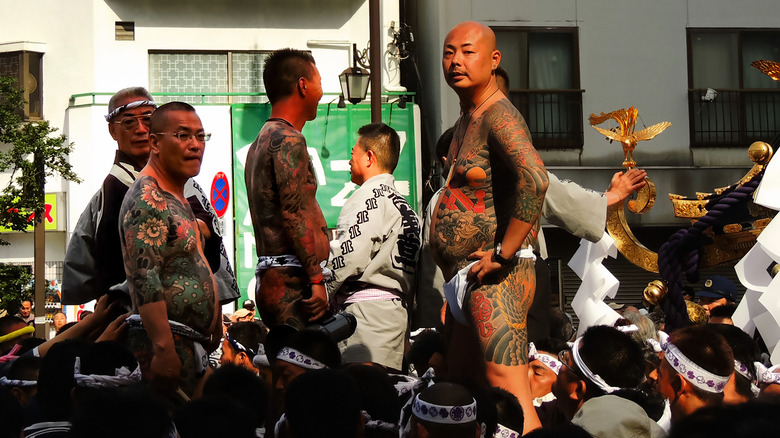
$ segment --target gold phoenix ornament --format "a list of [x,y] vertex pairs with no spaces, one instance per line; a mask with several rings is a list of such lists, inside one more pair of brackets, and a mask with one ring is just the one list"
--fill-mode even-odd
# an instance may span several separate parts
[[755,60],[750,65],[759,70],[767,75],[772,79],[776,81],[780,81],[780,63],[764,60]]
[[[593,128],[610,139],[621,143],[624,151],[624,161],[621,165],[629,169],[636,167],[636,163],[633,158],[633,151],[639,141],[645,141],[650,140],[662,132],[672,124],[667,121],[656,124],[636,132],[634,132],[638,114],[638,110],[633,106],[628,109],[622,109],[599,115],[591,114],[589,117],[589,121]],[[595,126],[610,119],[616,120],[619,126],[616,130],[608,130]]]

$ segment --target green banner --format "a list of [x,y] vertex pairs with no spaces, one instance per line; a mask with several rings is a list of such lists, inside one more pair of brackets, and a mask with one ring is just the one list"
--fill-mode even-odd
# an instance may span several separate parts
[[[350,182],[349,165],[350,153],[357,139],[357,130],[362,126],[371,122],[370,105],[366,104],[350,105],[345,108],[339,108],[334,104],[319,106],[316,119],[306,123],[303,130],[318,182],[317,199],[329,227],[335,228],[341,208],[356,186]],[[232,108],[234,209],[236,232],[236,261],[235,272],[243,300],[253,278],[257,258],[254,242],[254,235],[249,211],[244,173],[244,164],[247,151],[265,122],[270,116],[270,104],[234,104]],[[397,187],[414,209],[418,210],[418,193],[417,146],[415,142],[415,105],[408,102],[403,110],[395,104],[383,104],[382,113],[383,122],[394,128],[401,138],[401,153],[398,165],[394,173]]]

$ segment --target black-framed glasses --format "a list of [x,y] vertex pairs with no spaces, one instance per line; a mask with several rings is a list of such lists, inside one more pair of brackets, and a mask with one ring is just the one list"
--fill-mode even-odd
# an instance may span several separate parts
[[195,138],[199,143],[204,143],[210,140],[212,133],[200,133],[196,134],[180,132],[174,133],[162,133],[154,133],[154,135],[171,135],[177,139],[181,142],[185,142],[193,138]]
[[120,125],[125,130],[132,130],[138,127],[139,123],[143,124],[146,128],[150,127],[151,114],[142,114],[138,115],[132,115],[124,116],[119,120],[111,122]]
[[567,352],[570,357],[570,350],[561,350],[557,356],[561,364],[567,368],[573,373],[581,380],[586,380],[578,370],[569,365],[567,358]]

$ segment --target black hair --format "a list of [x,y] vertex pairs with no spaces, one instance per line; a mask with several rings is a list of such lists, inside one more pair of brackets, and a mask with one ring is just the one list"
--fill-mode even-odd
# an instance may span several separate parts
[[415,369],[420,377],[429,367],[429,361],[433,354],[438,352],[443,355],[446,353],[446,349],[442,334],[433,330],[426,330],[417,336],[407,352],[406,357],[410,363],[414,365]]
[[[760,360],[760,350],[757,343],[746,333],[739,328],[731,325],[723,324],[707,324],[706,328],[719,334],[723,337],[730,347],[735,360],[738,361],[747,367],[750,379],[745,377],[739,373],[734,374],[737,393],[749,399],[754,397],[751,387],[752,380],[756,378],[756,371],[754,363]],[[724,306],[720,306],[713,309],[714,310]]]
[[740,404],[703,407],[675,423],[670,430],[669,438],[707,438],[718,437],[741,438],[751,438],[759,436],[780,436],[780,424],[777,420],[778,404],[755,401]]
[[71,339],[54,344],[43,358],[38,377],[38,388],[37,399],[44,417],[41,421],[58,421],[69,420],[73,411],[71,392],[75,386],[74,371],[75,358],[83,355],[92,344],[87,341],[79,339]]
[[174,425],[168,414],[169,406],[155,393],[148,387],[144,385],[132,386],[133,387],[95,389],[82,394],[81,407],[74,416],[69,436],[85,438],[98,438],[108,436],[119,438],[133,438],[137,437],[164,438],[170,436]]
[[200,438],[223,437],[250,438],[255,436],[255,427],[247,410],[234,400],[226,396],[210,396],[198,399],[188,403],[177,410],[174,416],[174,421],[180,436],[184,438]]
[[503,426],[511,429],[521,434],[524,426],[524,416],[522,408],[516,396],[502,388],[496,387],[492,387],[488,390],[493,400],[495,406],[497,423]]
[[150,121],[150,127],[149,129],[151,133],[162,132],[160,131],[166,128],[168,112],[177,111],[196,112],[195,108],[191,105],[184,102],[174,101],[165,104],[156,109],[152,114]]
[[728,318],[732,318],[734,313],[735,313],[737,308],[737,304],[733,302],[729,302],[725,304],[720,306],[710,309],[710,318],[717,317]]
[[[583,335],[580,344],[579,353],[583,361],[592,372],[598,375],[610,386],[624,388],[636,388],[641,382],[644,377],[644,356],[641,348],[629,335],[609,326],[599,325],[589,327]],[[586,391],[590,397],[603,395],[604,391],[591,382],[586,385]]]
[[262,427],[268,414],[269,404],[269,388],[261,378],[247,368],[230,364],[226,364],[217,369],[206,381],[203,388],[203,396],[208,397],[224,396],[233,400],[247,411],[255,427]]
[[344,367],[343,371],[354,379],[358,386],[362,402],[361,409],[367,412],[370,416],[372,420],[378,420],[391,423],[397,423],[400,415],[401,404],[394,386],[390,379],[387,372],[381,367],[371,365],[355,364]]
[[313,67],[316,64],[313,57],[309,52],[288,48],[273,51],[265,60],[263,75],[263,80],[267,96],[271,105],[285,97],[292,95],[295,89],[296,84],[299,78],[304,77],[308,79],[312,79]]
[[[226,332],[234,339],[246,348],[251,350],[251,352],[244,352],[248,355],[257,354],[259,344],[265,343],[266,337],[265,329],[257,323],[250,321],[248,321],[233,323]],[[233,348],[234,353],[238,354],[239,352],[231,343],[229,348]],[[250,361],[253,357],[249,357]]]
[[[704,326],[690,326],[671,332],[669,341],[686,357],[698,366],[718,376],[730,376],[734,370],[734,358],[731,349],[722,335],[718,334]],[[722,402],[724,394],[705,391],[691,384],[692,392],[707,404],[718,404]]]
[[376,122],[361,127],[358,131],[360,139],[358,144],[365,152],[373,151],[377,158],[377,162],[382,168],[390,173],[394,171],[399,160],[400,152],[400,139],[396,131],[388,125],[380,122]]
[[357,385],[351,377],[342,371],[330,369],[322,369],[309,371],[294,379],[287,390],[285,398],[285,413],[292,438],[316,437],[323,438],[336,438],[357,436],[361,420],[361,399]]

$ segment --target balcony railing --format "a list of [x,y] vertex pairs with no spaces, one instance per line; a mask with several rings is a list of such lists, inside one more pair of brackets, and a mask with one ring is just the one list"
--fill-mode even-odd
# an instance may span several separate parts
[[528,125],[534,146],[538,149],[570,149],[583,148],[583,130],[582,97],[584,90],[510,90],[509,97],[511,101],[524,117]]
[[690,89],[688,95],[691,132],[690,133],[691,147],[716,147],[745,146],[757,140],[770,141],[780,132],[780,89],[744,90],[717,90],[717,95],[711,100],[704,100],[707,89]]

